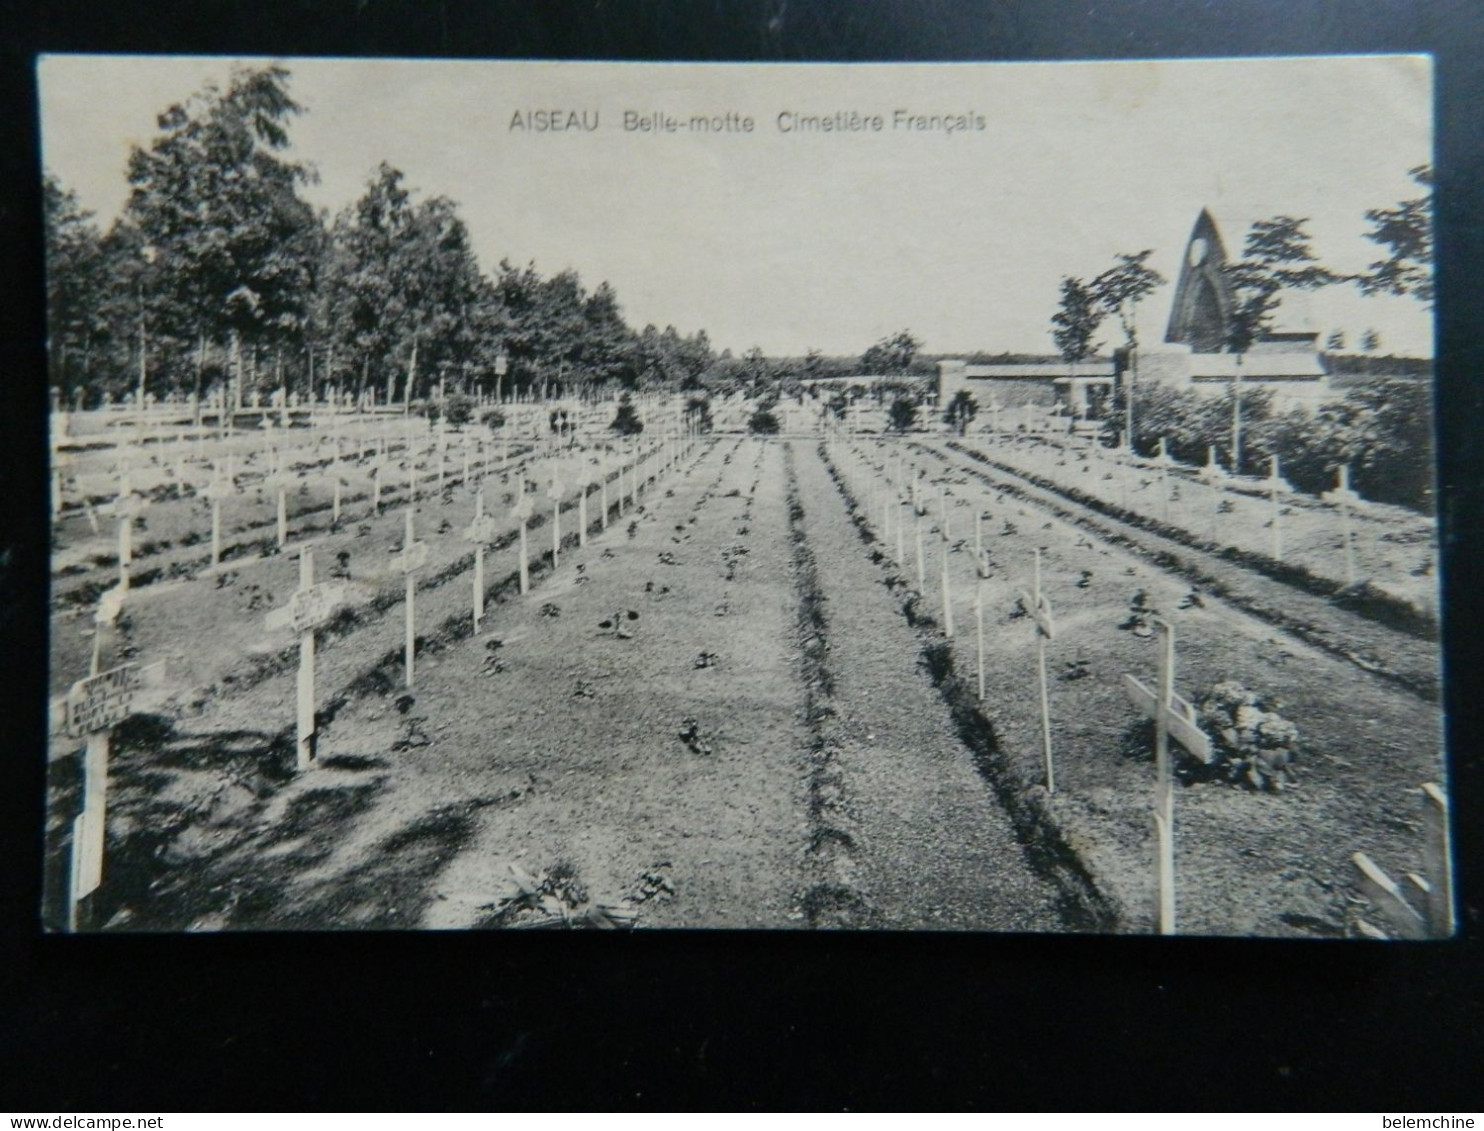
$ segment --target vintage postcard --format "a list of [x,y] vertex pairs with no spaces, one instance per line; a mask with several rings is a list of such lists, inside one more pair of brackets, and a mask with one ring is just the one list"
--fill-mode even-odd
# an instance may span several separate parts
[[50,692],[44,921],[55,931],[809,928],[1441,939],[1453,933],[1433,451],[1432,64],[1420,56],[957,65],[631,64],[44,55],[40,60],[51,404]]

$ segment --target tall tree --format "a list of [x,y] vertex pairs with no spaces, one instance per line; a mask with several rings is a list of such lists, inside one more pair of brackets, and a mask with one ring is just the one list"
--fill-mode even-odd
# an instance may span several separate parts
[[1093,341],[1107,310],[1092,287],[1079,278],[1066,275],[1060,283],[1061,298],[1059,309],[1052,316],[1052,337],[1063,359],[1070,364],[1084,360],[1094,354],[1100,344]]
[[1312,249],[1310,236],[1304,227],[1308,219],[1278,216],[1270,219],[1255,221],[1246,235],[1243,258],[1222,268],[1235,296],[1226,344],[1230,352],[1244,353],[1271,328],[1284,289],[1314,289],[1339,281],[1340,277],[1320,265]]
[[1137,309],[1140,302],[1166,281],[1162,275],[1146,264],[1154,249],[1146,249],[1136,254],[1119,253],[1115,266],[1104,271],[1092,280],[1090,288],[1105,311],[1117,319],[1124,336],[1127,376],[1120,386],[1120,403],[1114,406],[1122,409],[1125,419],[1125,430],[1131,442],[1134,430],[1133,384],[1137,379]]
[[1386,258],[1370,264],[1368,273],[1357,276],[1356,280],[1365,293],[1380,292],[1414,296],[1430,308],[1434,300],[1433,261],[1433,236],[1434,178],[1432,165],[1424,164],[1409,170],[1409,176],[1426,191],[1423,196],[1402,201],[1394,208],[1368,210],[1364,216],[1373,225],[1366,238],[1388,250]]
[[43,179],[43,192],[48,345],[52,384],[66,396],[73,385],[72,374],[78,374],[82,383],[87,383],[90,350],[100,331],[100,308],[106,289],[102,271],[103,257],[101,235],[89,212],[81,208],[74,193],[66,188],[49,172]]
[[914,337],[909,330],[903,329],[875,343],[861,357],[861,369],[864,374],[877,375],[900,375],[908,373],[916,356],[920,350],[922,343]]
[[1090,284],[1090,290],[1107,313],[1117,319],[1124,336],[1126,346],[1131,349],[1137,346],[1136,312],[1140,302],[1166,281],[1161,274],[1146,264],[1154,249],[1146,249],[1136,254],[1119,253],[1116,265],[1095,276]]
[[153,251],[157,282],[192,323],[201,342],[229,337],[239,365],[242,340],[281,343],[296,336],[302,326],[318,243],[318,217],[297,191],[312,176],[307,166],[285,159],[289,121],[302,110],[288,92],[289,71],[277,66],[233,70],[226,90],[210,85],[185,103],[173,105],[157,118],[161,134],[146,149],[133,147],[128,160],[129,196],[122,223],[137,229],[142,246]]

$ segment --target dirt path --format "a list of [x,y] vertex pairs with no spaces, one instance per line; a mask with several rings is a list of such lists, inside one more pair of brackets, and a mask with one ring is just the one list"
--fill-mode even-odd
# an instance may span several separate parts
[[802,515],[799,523],[815,558],[828,650],[823,662],[831,683],[816,758],[816,808],[822,811],[815,843],[830,846],[837,880],[860,894],[859,925],[899,929],[950,928],[1025,931],[1064,929],[1052,886],[1032,869],[1007,818],[955,731],[943,702],[920,666],[918,640],[882,584],[879,569],[869,559],[813,443],[792,444]]

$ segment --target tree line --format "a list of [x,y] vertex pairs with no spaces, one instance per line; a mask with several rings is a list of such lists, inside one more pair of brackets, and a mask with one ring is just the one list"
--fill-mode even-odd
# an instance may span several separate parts
[[104,230],[50,171],[44,181],[50,382],[67,404],[94,406],[105,398],[196,394],[232,387],[238,396],[281,389],[320,396],[328,386],[349,397],[418,401],[442,392],[585,396],[652,388],[797,395],[813,378],[882,373],[920,382],[934,372],[910,330],[889,335],[857,357],[770,358],[757,346],[738,356],[714,349],[704,329],[683,335],[672,326],[631,328],[609,282],[588,290],[572,269],[544,277],[534,265],[501,261],[492,276],[481,270],[456,202],[442,196],[418,198],[402,171],[384,161],[371,173],[359,198],[333,215],[312,206],[302,192],[317,176],[312,166],[289,157],[290,128],[304,108],[293,98],[286,67],[234,68],[224,88],[212,84],[157,116],[157,136],[130,151],[126,172],[130,192],[121,214]]
[[210,86],[158,116],[158,136],[129,153],[129,195],[121,215],[103,231],[70,190],[48,172],[44,185],[50,379],[70,405],[139,394],[202,393],[233,381],[238,389],[322,391],[328,384],[357,397],[373,391],[379,400],[425,398],[444,386],[472,392],[582,394],[602,390],[692,383],[718,359],[705,333],[630,327],[608,282],[588,291],[574,270],[543,277],[532,264],[501,262],[492,277],[481,270],[456,203],[442,195],[418,199],[401,171],[384,162],[371,175],[360,198],[334,215],[315,210],[301,195],[315,171],[287,156],[290,123],[303,109],[290,95],[288,70],[272,66],[234,70],[225,88]]

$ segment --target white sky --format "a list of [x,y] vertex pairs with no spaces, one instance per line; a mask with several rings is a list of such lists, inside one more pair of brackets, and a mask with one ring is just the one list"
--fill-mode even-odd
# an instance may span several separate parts
[[[1238,253],[1247,222],[1280,213],[1308,218],[1320,259],[1335,270],[1358,270],[1381,254],[1364,238],[1363,211],[1418,194],[1405,170],[1431,160],[1431,66],[1415,56],[1119,63],[951,64],[629,64],[288,59],[293,94],[308,110],[291,125],[295,156],[315,164],[322,178],[306,195],[332,213],[355,199],[381,159],[402,169],[414,190],[457,200],[484,266],[532,260],[545,276],[571,266],[589,288],[610,280],[631,323],[707,330],[718,349],[851,354],[906,326],[934,353],[1007,350],[1055,352],[1048,332],[1062,274],[1090,276],[1111,265],[1115,253],[1155,248],[1152,264],[1171,281],[1147,302],[1140,329],[1146,345],[1162,337],[1180,254],[1201,206],[1216,214],[1230,252]],[[224,84],[233,61],[225,58],[48,56],[39,63],[44,162],[105,223],[124,205],[127,148],[153,138],[157,113],[214,79]],[[1353,348],[1367,327],[1379,330],[1384,350],[1432,355],[1432,318],[1413,299],[1367,298],[1338,286],[1284,306],[1290,323],[1345,331]],[[623,112],[751,115],[754,133],[701,136],[624,132]],[[779,112],[830,114],[840,110],[884,115],[883,133],[782,135],[775,124]],[[537,134],[508,129],[516,109],[597,111],[598,131]],[[946,135],[892,129],[895,109],[927,114],[981,114],[987,129]]]

